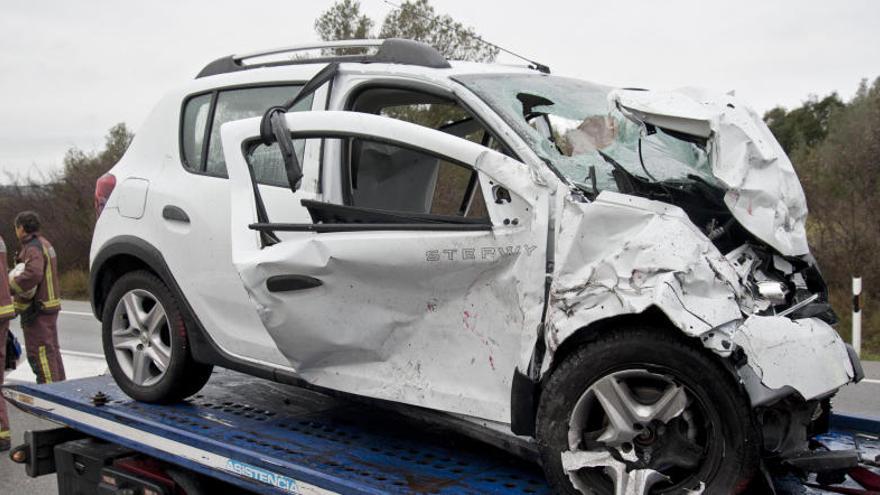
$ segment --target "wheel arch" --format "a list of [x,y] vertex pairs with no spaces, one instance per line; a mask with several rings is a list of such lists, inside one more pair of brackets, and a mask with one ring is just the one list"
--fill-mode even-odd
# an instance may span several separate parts
[[511,398],[511,430],[516,434],[534,436],[537,408],[546,382],[558,365],[579,348],[597,339],[606,332],[626,326],[635,326],[639,325],[655,327],[658,331],[668,333],[670,337],[699,343],[699,339],[689,336],[676,326],[663,310],[653,304],[641,312],[616,315],[592,322],[576,331],[566,338],[552,354],[552,362],[539,378],[533,379],[516,369],[513,380]]
[[133,236],[117,236],[107,241],[96,256],[91,265],[89,280],[89,296],[94,316],[101,322],[106,298],[116,280],[127,273],[137,270],[145,270],[154,274],[174,292],[176,297],[180,295],[179,288],[173,279],[159,250],[144,240]]
[[550,365],[540,378],[540,383],[543,384],[560,363],[580,347],[597,339],[604,333],[620,327],[641,325],[655,327],[659,331],[668,333],[677,337],[688,338],[659,307],[651,305],[640,313],[629,313],[616,315],[592,322],[576,331],[562,342],[552,354],[552,361]]
[[178,302],[186,324],[190,352],[197,362],[216,365],[278,382],[303,386],[305,382],[288,372],[266,365],[249,362],[229,354],[216,343],[207,331],[178,284],[159,249],[143,239],[127,235],[121,235],[110,239],[102,246],[91,264],[89,286],[90,299],[93,312],[98,320],[101,320],[107,296],[114,282],[120,277],[133,270],[142,269],[153,273],[166,285]]

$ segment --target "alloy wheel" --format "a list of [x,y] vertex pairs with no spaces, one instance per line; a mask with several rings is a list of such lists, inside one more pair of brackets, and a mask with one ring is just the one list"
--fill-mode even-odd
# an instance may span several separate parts
[[121,369],[128,379],[138,386],[146,387],[157,383],[165,374],[170,364],[172,355],[169,322],[164,308],[154,295],[144,289],[134,289],[125,293],[119,301],[113,314],[111,339],[114,353]]
[[571,413],[568,432],[568,451],[562,453],[562,464],[574,486],[584,493],[593,493],[597,473],[608,481],[614,494],[656,492],[661,493],[700,492],[702,486],[697,477],[703,469],[711,437],[711,426],[707,420],[705,407],[687,387],[677,382],[670,375],[641,369],[628,369],[607,374],[595,381],[580,397]]

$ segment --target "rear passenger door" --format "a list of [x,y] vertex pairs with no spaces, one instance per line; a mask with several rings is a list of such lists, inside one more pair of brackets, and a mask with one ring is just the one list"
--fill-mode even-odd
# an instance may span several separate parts
[[[348,392],[505,422],[509,420],[510,387],[523,336],[537,331],[543,300],[549,191],[534,184],[527,166],[480,145],[443,132],[380,116],[350,112],[314,112],[286,115],[294,140],[340,141],[348,156],[344,186],[350,199],[341,205],[303,199],[311,220],[303,223],[258,223],[248,167],[258,131],[258,120],[234,122],[223,127],[222,136],[232,184],[232,220],[233,259],[264,326],[299,374],[314,384]],[[268,244],[257,232],[278,234],[282,241]]]
[[[279,352],[254,313],[231,260],[229,229],[229,181],[220,138],[220,127],[229,120],[261,116],[268,107],[282,104],[295,96],[304,84],[291,82],[217,88],[184,96],[180,110],[179,161],[170,163],[163,170],[164,178],[151,184],[150,195],[158,208],[155,215],[158,234],[149,237],[158,240],[160,249],[189,303],[214,342],[231,355],[277,366],[287,366],[287,361]],[[266,203],[273,207],[279,221],[305,221],[309,214],[287,190],[283,167],[276,160],[255,158],[255,174]],[[300,193],[300,197],[315,197],[314,179],[317,175],[317,150],[299,148],[298,153],[304,165],[308,182]],[[293,111],[313,109],[312,98],[308,98]],[[308,80],[315,69],[303,70],[303,81]],[[323,108],[320,98],[315,108]]]

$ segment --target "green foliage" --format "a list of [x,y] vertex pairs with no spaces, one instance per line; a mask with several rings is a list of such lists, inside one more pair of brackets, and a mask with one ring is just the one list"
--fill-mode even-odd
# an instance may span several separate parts
[[880,242],[880,128],[880,77],[871,86],[864,80],[852,101],[844,103],[833,93],[822,99],[812,98],[799,107],[788,112],[777,108],[765,114],[765,119],[779,140],[790,153],[806,193],[810,210],[808,230],[811,246],[832,292],[832,302],[843,321],[839,329],[847,335],[849,331],[851,276],[862,276],[865,290],[864,301],[863,349],[868,353],[880,354],[880,314],[875,314],[880,308],[880,274],[880,258],[875,254]]
[[62,273],[60,277],[59,284],[61,288],[62,294],[63,299],[86,300],[89,298],[88,289],[89,275],[87,270],[81,269],[74,269]]
[[498,54],[498,49],[481,41],[473,28],[466,27],[447,15],[438,15],[427,0],[404,1],[399,9],[395,9],[386,16],[379,35],[380,38],[406,38],[424,42],[434,47],[449,59],[488,62],[494,61]]
[[332,40],[365,39],[372,37],[371,32],[374,25],[373,21],[361,13],[359,0],[340,0],[329,9],[321,14],[315,22],[315,30],[322,40],[328,41]]
[[[498,49],[481,41],[473,28],[467,27],[447,15],[439,15],[427,0],[407,0],[387,15],[381,25],[379,38],[405,38],[424,42],[434,47],[449,59],[492,62],[498,54]],[[320,16],[314,25],[317,33],[324,41],[375,37],[370,33],[375,23],[361,12],[359,2],[355,0],[339,0]]]
[[813,147],[823,140],[828,132],[831,116],[836,111],[844,107],[844,104],[835,92],[819,100],[816,96],[812,96],[801,107],[788,111],[782,107],[778,106],[765,113],[764,120],[784,149],[789,154],[802,147]]
[[387,107],[382,109],[381,115],[417,124],[434,129],[437,129],[445,125],[469,118],[468,114],[458,106],[453,104],[441,104],[406,105]]
[[[110,129],[106,137],[104,149],[96,152],[88,152],[75,148],[69,149],[64,158],[64,170],[46,177],[21,179],[17,177],[13,184],[0,189],[0,233],[10,247],[8,264],[12,262],[12,254],[16,241],[12,221],[17,213],[24,210],[33,210],[39,214],[43,223],[43,232],[55,247],[58,254],[59,271],[63,273],[73,270],[87,270],[89,249],[95,220],[94,201],[95,181],[110,169],[122,156],[129,145],[133,136],[124,124],[118,124]],[[62,280],[62,291],[66,290]]]

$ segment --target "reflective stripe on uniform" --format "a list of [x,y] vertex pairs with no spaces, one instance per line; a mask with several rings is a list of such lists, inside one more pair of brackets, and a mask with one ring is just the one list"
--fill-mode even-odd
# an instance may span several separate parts
[[22,311],[27,309],[31,304],[30,302],[16,302],[18,301],[14,302],[14,309],[18,311]]
[[9,439],[11,436],[11,432],[8,430],[4,430],[6,431],[0,431],[0,440],[5,439]]
[[16,294],[21,294],[25,292],[18,284],[15,280],[14,278],[10,278],[9,282],[11,287]]
[[48,250],[45,245],[41,243],[44,256],[45,256],[46,267],[45,272],[45,281],[47,285],[47,299],[44,303],[45,308],[46,307],[60,306],[60,299],[57,298],[54,286],[54,274],[52,268],[52,259]]
[[10,305],[0,306],[0,317],[10,316],[15,314],[15,306],[12,304],[8,304]]
[[48,361],[46,350],[46,346],[39,346],[39,358],[41,367],[42,367],[45,380],[45,383],[52,383],[52,376]]
[[42,305],[43,309],[54,309],[60,307],[60,303],[61,303],[60,299],[49,299],[51,300],[44,301]]

